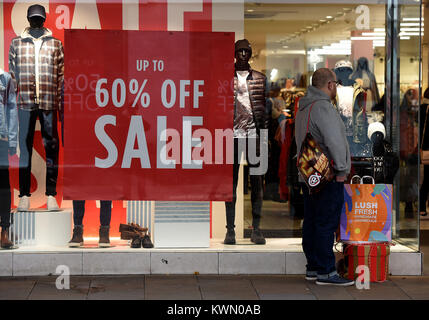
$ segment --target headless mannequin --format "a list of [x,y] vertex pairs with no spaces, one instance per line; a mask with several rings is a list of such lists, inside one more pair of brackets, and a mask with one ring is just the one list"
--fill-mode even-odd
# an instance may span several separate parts
[[373,152],[373,156],[376,157],[384,156],[384,146],[383,142],[384,138],[384,134],[382,132],[378,131],[378,132],[373,133],[371,137],[371,141],[373,144],[373,149],[372,147]]
[[384,156],[385,152],[384,143],[384,134],[379,131],[374,133],[373,133],[371,137],[373,157],[373,176],[376,183],[385,183],[384,166]]

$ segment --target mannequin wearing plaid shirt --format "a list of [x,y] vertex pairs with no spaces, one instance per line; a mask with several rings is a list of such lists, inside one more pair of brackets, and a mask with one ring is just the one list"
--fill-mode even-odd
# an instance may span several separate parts
[[17,91],[17,103],[19,111],[19,128],[20,162],[19,166],[20,202],[18,210],[23,211],[29,209],[29,202],[31,182],[31,161],[36,120],[39,118],[46,156],[46,194],[48,198],[48,210],[59,210],[55,199],[58,169],[59,140],[57,126],[57,114],[61,107],[61,98],[64,75],[64,61],[63,46],[58,39],[53,38],[51,31],[42,27],[46,18],[44,8],[39,5],[29,6],[27,17],[31,27],[25,29],[20,36],[13,39],[9,51],[9,70],[14,80]]

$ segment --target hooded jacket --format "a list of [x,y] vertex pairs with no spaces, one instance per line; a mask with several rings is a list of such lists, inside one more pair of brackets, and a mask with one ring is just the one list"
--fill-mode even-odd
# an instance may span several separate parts
[[340,176],[345,176],[350,173],[351,163],[350,153],[343,122],[335,108],[332,104],[329,96],[319,89],[313,86],[310,86],[305,96],[299,100],[299,109],[296,117],[295,126],[295,138],[298,152],[300,152],[302,143],[307,133],[307,125],[310,108],[314,101],[314,104],[310,114],[309,131],[320,146],[325,155],[332,161],[335,175]]
[[9,73],[5,72],[0,68],[0,140],[8,141],[10,147],[17,148],[18,126],[18,119],[16,103],[16,97],[12,79]]
[[[38,108],[44,110],[54,110],[61,109],[61,95],[64,77],[64,56],[62,42],[52,36],[52,32],[48,29],[44,28],[44,33],[39,39],[42,41],[40,50],[36,56],[36,40],[29,32],[31,28],[26,28],[19,37],[14,38],[11,43],[9,50],[9,71],[14,81],[15,89],[17,93],[17,104],[20,109],[31,110]],[[35,60],[38,56],[38,61]]]

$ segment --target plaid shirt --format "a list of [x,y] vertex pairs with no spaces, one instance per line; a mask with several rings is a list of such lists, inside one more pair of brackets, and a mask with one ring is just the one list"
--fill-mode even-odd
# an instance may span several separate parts
[[[14,38],[11,43],[9,51],[9,71],[13,79],[17,93],[17,104],[19,108],[26,110],[34,110],[38,108],[44,110],[54,110],[61,109],[61,97],[64,78],[64,56],[62,44],[60,40],[53,38],[51,30],[44,28],[45,32],[40,38],[42,42],[39,53],[38,61],[39,63],[38,71],[39,75],[36,80],[35,39],[29,34],[29,28],[26,28],[19,37]],[[37,97],[36,87],[40,89]]]

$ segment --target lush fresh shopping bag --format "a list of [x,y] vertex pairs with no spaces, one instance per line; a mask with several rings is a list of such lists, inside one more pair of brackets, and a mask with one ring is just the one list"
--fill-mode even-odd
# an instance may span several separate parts
[[367,244],[345,244],[343,252],[346,272],[344,276],[349,279],[354,280],[360,275],[356,271],[358,266],[366,265],[369,269],[371,282],[382,282],[387,279],[388,271],[388,266],[390,251],[390,243],[371,243]]
[[340,222],[340,241],[350,243],[383,242],[391,242],[392,208],[392,185],[386,184],[375,184],[371,176],[373,184],[363,184],[364,177],[360,178],[360,184],[344,184],[344,204],[341,215]]

